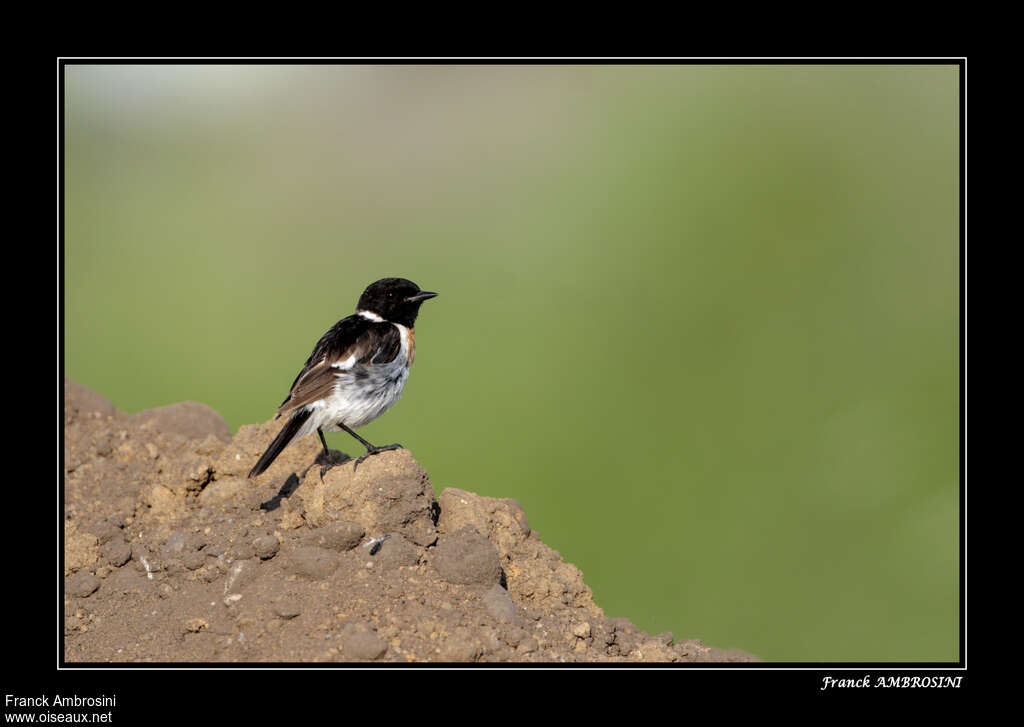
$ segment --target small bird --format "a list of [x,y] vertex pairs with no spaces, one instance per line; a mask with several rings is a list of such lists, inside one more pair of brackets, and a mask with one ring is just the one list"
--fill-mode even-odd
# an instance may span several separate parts
[[356,460],[354,467],[373,454],[402,447],[398,444],[376,447],[353,431],[378,418],[398,400],[406,383],[415,354],[414,325],[422,303],[438,295],[433,292],[422,291],[415,283],[403,278],[384,278],[369,285],[359,299],[355,313],[340,320],[321,337],[292,385],[275,418],[287,415],[289,419],[249,473],[249,479],[265,471],[293,439],[318,432],[326,463],[321,467],[321,477],[333,464],[323,432],[346,431],[366,447],[367,453]]

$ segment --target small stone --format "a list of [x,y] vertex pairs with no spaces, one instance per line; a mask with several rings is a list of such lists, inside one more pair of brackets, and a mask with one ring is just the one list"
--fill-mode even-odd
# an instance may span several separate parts
[[512,648],[516,648],[519,644],[526,636],[526,632],[520,628],[511,628],[504,635],[505,642]]
[[313,579],[325,579],[334,571],[337,566],[336,556],[330,551],[316,546],[308,546],[297,549],[289,555],[289,569],[298,574]]
[[347,624],[342,630],[341,639],[343,654],[349,658],[361,661],[373,661],[384,655],[388,648],[386,643],[374,633],[370,626],[362,622],[355,621]]
[[368,632],[359,632],[343,638],[342,642],[344,653],[351,658],[363,661],[370,661],[375,660],[382,656],[387,650],[387,644],[376,635]]
[[396,535],[376,544],[376,552],[373,546],[367,548],[364,543],[364,552],[371,554],[371,558],[381,567],[387,569],[395,569],[402,566],[414,566],[418,563],[422,549],[412,543],[401,535]]
[[279,617],[287,620],[297,617],[301,612],[301,605],[297,598],[290,597],[281,597],[274,602],[274,612]]
[[445,661],[474,661],[482,653],[482,648],[471,632],[463,627],[458,627],[441,643],[441,658]]
[[306,538],[308,544],[340,552],[344,552],[356,547],[361,541],[365,533],[364,529],[358,524],[346,521],[338,521],[316,529]]
[[119,567],[128,562],[131,558],[131,548],[128,543],[121,539],[111,539],[102,547],[101,552],[104,562],[115,567]]
[[186,554],[182,560],[184,567],[190,570],[197,570],[205,564],[206,560],[206,556],[201,551],[193,551]]
[[201,618],[195,617],[187,620],[184,625],[185,632],[197,633],[208,628],[209,626],[208,622]]
[[516,607],[507,591],[498,584],[494,584],[483,597],[483,602],[486,609],[489,614],[501,622],[513,622],[517,619]]
[[571,630],[576,637],[583,639],[589,638],[591,634],[591,625],[586,622],[582,622],[573,626]]
[[463,584],[497,584],[502,576],[497,552],[493,545],[471,525],[450,535],[446,535],[440,538],[431,559],[432,564],[442,578],[450,583]]
[[253,543],[247,542],[236,542],[229,550],[229,556],[234,560],[247,560],[256,557],[256,551]]
[[84,598],[89,596],[99,588],[100,584],[100,580],[90,573],[85,571],[82,571],[68,579],[66,586],[67,593],[73,596]]
[[268,535],[260,537],[253,541],[253,546],[255,553],[260,559],[265,560],[272,558],[279,550],[280,546],[280,542],[276,536],[272,535]]
[[226,543],[220,542],[215,542],[207,545],[202,551],[203,554],[208,557],[217,558],[228,553],[228,547]]

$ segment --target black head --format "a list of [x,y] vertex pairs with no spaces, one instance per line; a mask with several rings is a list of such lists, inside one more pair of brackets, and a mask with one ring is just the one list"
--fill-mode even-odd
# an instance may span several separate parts
[[422,302],[436,296],[436,293],[423,291],[413,282],[402,278],[384,278],[373,283],[366,288],[359,300],[356,310],[375,314],[384,320],[401,324],[411,328],[414,324]]

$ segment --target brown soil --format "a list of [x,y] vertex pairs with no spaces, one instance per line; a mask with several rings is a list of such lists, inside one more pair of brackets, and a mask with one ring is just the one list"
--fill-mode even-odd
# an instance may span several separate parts
[[436,497],[428,476],[407,450],[390,451],[366,459],[354,473],[352,461],[330,469],[321,480],[319,466],[310,466],[320,450],[315,436],[294,442],[261,477],[249,481],[245,476],[281,423],[242,427],[235,437],[219,414],[202,404],[186,402],[127,416],[101,396],[67,380],[64,392],[64,659],[68,662],[371,662],[662,662],[755,661],[748,653],[710,648],[695,639],[675,641],[671,633],[648,635],[624,618],[608,619],[595,603],[581,572],[542,542],[516,500],[487,498],[449,487]]

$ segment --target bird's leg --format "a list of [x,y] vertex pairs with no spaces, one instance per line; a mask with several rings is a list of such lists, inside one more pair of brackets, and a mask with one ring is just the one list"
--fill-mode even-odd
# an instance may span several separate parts
[[323,448],[323,452],[317,457],[316,462],[321,464],[320,476],[322,480],[325,473],[333,467],[346,461],[351,458],[341,452],[333,453],[328,448],[324,435],[321,429],[317,427],[317,432]]
[[373,445],[357,434],[351,429],[342,423],[338,423],[340,427],[351,435],[367,448],[367,453],[356,460],[354,466],[354,472],[360,463],[370,456],[381,452],[404,448],[399,443],[377,447]]

